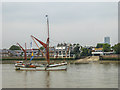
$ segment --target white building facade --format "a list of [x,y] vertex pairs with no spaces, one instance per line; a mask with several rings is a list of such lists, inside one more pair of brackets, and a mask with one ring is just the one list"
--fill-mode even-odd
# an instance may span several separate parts
[[69,58],[74,56],[71,54],[72,46],[66,44],[64,45],[60,45],[55,47],[54,58],[58,58],[56,57],[63,58]]

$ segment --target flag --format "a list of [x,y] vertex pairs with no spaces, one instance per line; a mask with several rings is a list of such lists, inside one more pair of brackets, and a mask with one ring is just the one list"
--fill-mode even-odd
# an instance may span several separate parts
[[33,51],[31,55],[32,57],[33,55]]
[[31,59],[32,60],[34,56],[32,56],[30,60],[31,63]]

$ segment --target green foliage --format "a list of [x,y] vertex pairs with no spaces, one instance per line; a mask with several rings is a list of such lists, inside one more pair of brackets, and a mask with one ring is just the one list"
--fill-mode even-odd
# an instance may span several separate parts
[[80,45],[78,44],[72,44],[75,46],[72,52],[70,53],[75,55],[75,59],[81,58],[80,57]]
[[97,48],[103,48],[104,43],[98,43],[96,47]]
[[103,51],[105,52],[109,52],[111,49],[110,45],[106,43],[106,44],[103,45]]
[[105,43],[98,43],[96,47],[97,48],[103,48],[104,53],[105,52],[109,52],[111,49],[109,44]]
[[111,48],[114,50],[116,54],[120,54],[120,43],[116,44]]
[[21,48],[19,46],[13,45],[8,49],[11,50],[21,50]]
[[76,46],[73,51],[74,55],[76,53],[80,53],[79,47],[80,48],[79,46]]
[[90,56],[91,54],[91,48],[82,48],[82,51],[81,56]]

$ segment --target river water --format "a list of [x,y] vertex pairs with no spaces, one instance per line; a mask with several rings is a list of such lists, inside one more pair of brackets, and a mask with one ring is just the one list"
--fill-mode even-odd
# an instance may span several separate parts
[[114,63],[105,64],[91,63],[89,64],[69,64],[68,67],[67,71],[18,71],[14,70],[14,64],[2,64],[2,87],[5,88],[118,88],[118,65]]

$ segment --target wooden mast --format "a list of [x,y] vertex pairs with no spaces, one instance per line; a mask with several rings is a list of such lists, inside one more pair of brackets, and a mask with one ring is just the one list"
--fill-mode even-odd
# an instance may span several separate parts
[[46,15],[47,19],[47,28],[48,32],[47,45],[46,52],[47,60],[48,64],[50,64],[49,51],[49,22],[48,15]]
[[27,60],[27,56],[26,51],[27,50],[26,47],[26,42],[25,44],[25,60]]
[[25,60],[27,60],[26,49],[26,42],[25,45],[25,49],[18,43],[17,43],[23,51],[24,53]]
[[49,24],[48,15],[46,15],[47,19],[47,27],[48,35],[47,42],[45,43],[39,40],[35,37],[31,35],[31,37],[35,39],[41,44],[43,44],[41,45],[45,48],[46,52],[46,58],[49,66],[50,62],[49,53]]

